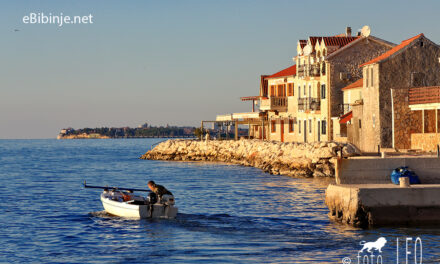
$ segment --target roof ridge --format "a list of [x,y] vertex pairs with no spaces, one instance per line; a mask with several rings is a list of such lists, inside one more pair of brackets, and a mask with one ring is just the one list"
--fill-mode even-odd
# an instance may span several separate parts
[[402,41],[402,42],[409,41],[409,40],[418,38],[422,36],[425,36],[423,35],[425,34],[421,33],[417,35]]
[[388,58],[399,51],[406,47],[417,39],[418,39],[423,36],[424,38],[424,34],[422,33],[408,39],[404,40],[398,45],[394,47],[382,54],[376,57],[371,60],[364,63],[359,66],[359,68],[374,63],[379,62],[387,58]]

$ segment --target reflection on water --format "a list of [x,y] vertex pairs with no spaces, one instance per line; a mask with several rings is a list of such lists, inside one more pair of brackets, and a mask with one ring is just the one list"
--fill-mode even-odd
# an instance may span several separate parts
[[[424,263],[437,263],[440,259],[439,228],[384,228],[369,230],[362,230],[331,222],[327,218],[328,211],[324,204],[324,190],[331,180],[321,179],[296,179],[291,177],[268,175],[254,168],[215,163],[145,161],[137,158],[155,141],[149,139],[117,140],[52,140],[0,141],[0,175],[2,179],[0,190],[4,197],[10,198],[8,203],[1,203],[0,221],[4,223],[0,237],[2,262],[75,263],[91,262],[98,263],[114,262],[143,263],[147,262],[162,263],[340,263],[343,257],[355,258],[360,246],[359,241],[374,241],[382,235],[389,241],[383,249],[384,263],[395,263],[396,239],[402,241],[407,237],[421,237],[423,244]],[[148,180],[154,180],[170,189],[175,195],[179,213],[175,220],[160,219],[132,220],[111,216],[104,212],[99,198],[100,190],[82,189],[82,183],[85,178],[91,184],[145,188]]]

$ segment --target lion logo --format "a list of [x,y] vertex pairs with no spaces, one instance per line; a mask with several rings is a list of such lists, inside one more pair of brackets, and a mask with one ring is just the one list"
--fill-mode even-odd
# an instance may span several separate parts
[[370,242],[362,241],[361,240],[360,245],[364,247],[358,252],[361,253],[366,249],[367,249],[367,252],[371,253],[371,250],[378,250],[380,253],[383,246],[384,247],[387,242],[386,238],[384,237],[380,237],[374,242]]

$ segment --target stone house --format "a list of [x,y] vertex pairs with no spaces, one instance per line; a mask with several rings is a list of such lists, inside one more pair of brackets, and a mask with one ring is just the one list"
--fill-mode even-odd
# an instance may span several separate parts
[[380,148],[391,148],[406,149],[414,147],[415,142],[411,142],[413,138],[417,141],[427,137],[414,134],[426,132],[437,133],[437,107],[430,105],[431,101],[423,99],[419,105],[410,104],[415,93],[430,95],[436,94],[436,88],[427,87],[440,85],[440,47],[421,34],[406,40],[383,54],[361,65],[363,78],[362,99],[359,103],[351,105],[352,111],[352,118],[348,127],[348,141],[355,143],[363,152],[375,152]]

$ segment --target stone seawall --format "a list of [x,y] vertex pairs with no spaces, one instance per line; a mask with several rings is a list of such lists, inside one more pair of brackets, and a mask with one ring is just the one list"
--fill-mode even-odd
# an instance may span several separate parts
[[329,209],[329,218],[336,221],[363,228],[385,226],[409,226],[438,225],[440,218],[440,184],[427,184],[411,185],[411,187],[401,187],[391,184],[367,184],[345,185],[331,185],[327,187],[325,202]]
[[286,143],[255,140],[245,140],[209,141],[187,140],[177,139],[163,142],[159,144],[153,149],[141,156],[141,159],[179,161],[209,161],[224,162],[259,168],[266,172],[277,175],[279,174],[298,177],[334,177],[335,168],[334,163],[339,152],[341,149],[344,156],[354,156],[360,154],[358,149],[349,143],[326,142],[306,143]]

